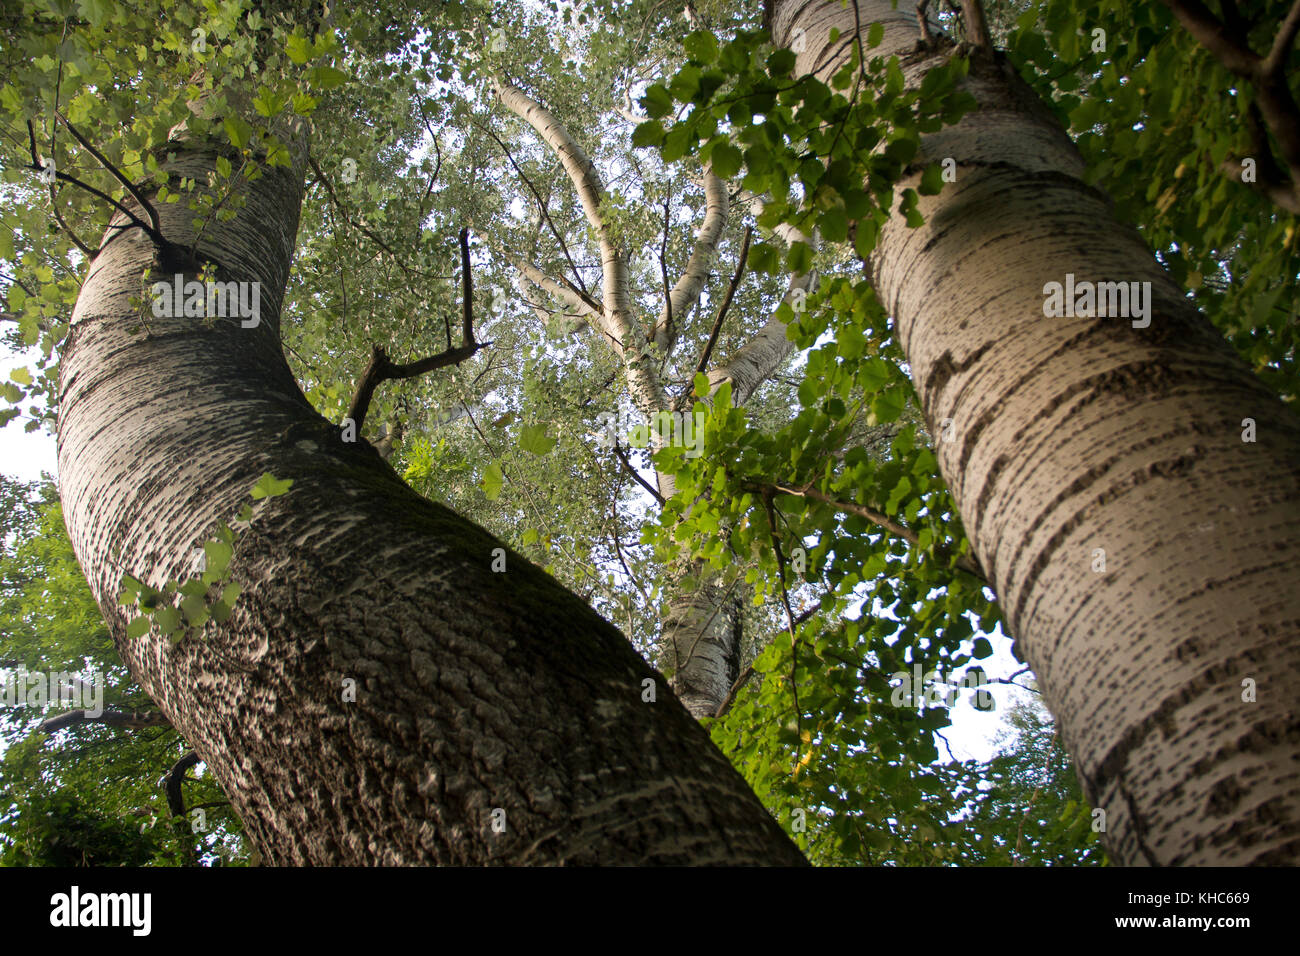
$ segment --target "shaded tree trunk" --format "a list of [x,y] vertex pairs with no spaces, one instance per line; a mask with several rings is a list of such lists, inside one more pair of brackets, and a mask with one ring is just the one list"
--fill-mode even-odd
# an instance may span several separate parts
[[[75,550],[130,671],[221,782],[266,861],[273,864],[556,863],[801,863],[801,855],[706,735],[616,629],[545,574],[473,524],[410,491],[366,442],[349,443],[307,403],[284,361],[279,342],[280,308],[294,246],[302,192],[300,175],[267,169],[237,220],[207,231],[198,252],[219,265],[219,280],[260,282],[261,322],[243,329],[238,319],[155,318],[148,314],[148,270],[194,277],[194,265],[162,261],[138,229],[105,244],[83,286],[62,360],[59,459],[63,503]],[[196,572],[199,548],[218,520],[234,518],[265,471],[295,481],[287,495],[265,500],[237,541],[232,567],[244,589],[230,622],[173,645],[155,632],[126,640],[127,617],[116,602],[124,571],[155,585]],[[206,182],[217,152],[207,144],[172,142],[171,174]],[[193,239],[189,210],[165,203],[158,208],[167,239],[187,247]],[[345,700],[347,681],[355,681],[355,702]],[[492,568],[504,552],[505,572]]]
[[[1300,860],[1300,725],[1295,688],[1300,681],[1300,591],[1293,583],[1300,556],[1300,422],[1261,383],[1158,265],[1136,232],[1113,219],[1106,196],[1082,182],[1083,163],[1066,134],[1000,55],[976,54],[967,86],[980,105],[957,125],[923,138],[923,152],[899,189],[916,185],[926,163],[955,158],[958,179],[919,204],[927,224],[914,230],[891,218],[868,265],[882,300],[893,316],[932,435],[950,418],[954,440],[937,445],[937,457],[979,561],[993,579],[1007,622],[1061,724],[1090,802],[1105,813],[1105,841],[1114,860],[1124,864],[1280,864]],[[776,0],[768,7],[777,44],[803,29],[808,39],[796,71],[827,75],[845,62],[859,6],[863,32],[873,20],[885,23],[885,41],[871,55],[898,53],[910,85],[954,52],[949,42],[924,51],[911,7],[875,0],[854,4]],[[1046,318],[1043,286],[1071,274],[1084,281],[1150,281],[1154,300],[1149,327],[1136,328],[1125,318]],[[1244,419],[1254,420],[1259,440],[1243,442]],[[827,41],[831,26],[843,35],[835,45]]]

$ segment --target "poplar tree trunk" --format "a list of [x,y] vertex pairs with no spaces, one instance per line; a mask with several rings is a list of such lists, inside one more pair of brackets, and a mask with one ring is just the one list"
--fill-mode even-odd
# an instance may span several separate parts
[[[131,672],[220,781],[266,861],[273,864],[560,863],[802,863],[799,852],[702,730],[619,633],[575,596],[477,526],[412,492],[365,442],[349,443],[312,409],[290,374],[279,344],[280,307],[292,256],[302,195],[301,176],[280,168],[253,183],[238,219],[208,228],[198,252],[219,264],[218,280],[261,283],[260,325],[149,316],[147,271],[194,276],[195,267],[163,261],[137,228],[105,243],[84,284],[62,360],[59,453],[62,500],[75,551]],[[197,572],[199,549],[218,521],[234,519],[260,474],[295,481],[288,494],[263,501],[235,545],[233,576],[244,587],[231,620],[173,645],[157,632],[126,640],[127,615],[116,603],[124,571],[155,585]],[[210,144],[173,141],[170,173],[204,183],[217,155]],[[189,209],[159,204],[163,235],[185,247],[193,240]]]
[[[915,187],[926,164],[952,157],[958,179],[919,204],[927,223],[915,230],[893,217],[867,267],[896,324],[931,434],[951,418],[953,440],[937,445],[937,457],[979,561],[993,579],[1010,630],[1043,686],[1093,807],[1104,811],[1106,846],[1119,864],[1293,864],[1300,860],[1300,724],[1296,694],[1300,673],[1300,422],[1252,373],[1160,267],[1134,230],[1115,221],[1106,196],[1082,182],[1083,164],[1070,139],[1000,54],[975,55],[967,87],[980,105],[957,125],[923,138],[923,152],[898,188]],[[776,1],[768,8],[775,42],[787,44],[798,28],[807,32],[796,72],[827,75],[846,60],[859,7],[864,40],[871,21],[886,25],[884,43],[869,55],[898,54],[910,86],[953,53],[951,42],[923,51],[911,4]],[[1070,274],[1089,281],[1150,281],[1155,299],[1149,326],[1137,329],[1125,318],[1045,318],[1044,285]],[[1244,420],[1253,420],[1258,440],[1243,441]]]

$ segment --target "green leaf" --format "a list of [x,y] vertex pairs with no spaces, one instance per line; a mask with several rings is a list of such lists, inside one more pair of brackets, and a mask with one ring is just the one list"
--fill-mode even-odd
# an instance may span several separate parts
[[253,131],[251,125],[238,116],[228,116],[223,121],[223,127],[232,145],[238,148],[244,148],[250,141]]
[[700,398],[706,398],[710,393],[711,385],[707,374],[700,372],[695,375],[693,384],[694,386],[694,394]]
[[200,627],[207,622],[209,615],[207,605],[202,596],[195,595],[185,597],[181,602],[180,607],[189,626],[194,627]]
[[833,208],[825,212],[819,217],[818,226],[824,239],[829,242],[841,242],[847,239],[848,233],[848,222],[844,210],[840,208]]
[[14,381],[22,385],[29,386],[33,384],[33,378],[30,371],[25,366],[11,371],[10,378]]
[[154,620],[163,636],[170,635],[179,627],[181,619],[181,612],[174,607],[167,605],[157,608],[153,615]]
[[293,483],[293,479],[278,480],[271,473],[265,472],[251,490],[251,496],[256,500],[278,496],[287,492]]
[[656,119],[672,114],[674,107],[673,97],[662,84],[652,84],[641,99],[641,104],[651,119]]
[[205,574],[221,575],[228,567],[233,551],[231,545],[223,541],[217,540],[210,540],[203,545],[205,556]]
[[140,637],[149,632],[151,625],[149,617],[142,614],[134,619],[127,625],[126,632],[127,639],[135,639]]
[[504,478],[499,462],[493,461],[485,470],[480,486],[489,500],[496,500],[500,495],[503,485]]
[[291,61],[295,64],[305,64],[311,57],[311,42],[306,38],[295,34],[287,38],[286,51]]
[[884,37],[884,24],[878,21],[871,24],[868,30],[867,43],[868,48],[874,48],[880,45]]
[[520,448],[538,456],[543,456],[547,454],[555,447],[557,440],[547,436],[545,425],[528,425],[523,428],[519,441]]
[[785,49],[780,49],[771,54],[768,58],[766,64],[769,73],[774,77],[787,77],[793,71],[796,61],[796,56],[792,51]]
[[349,75],[343,71],[333,67],[325,66],[317,66],[306,71],[305,77],[309,83],[323,90],[333,89],[341,85],[349,79]]
[[930,164],[924,172],[918,190],[921,195],[936,195],[942,190],[943,182],[943,168],[938,164]]
[[689,34],[684,41],[684,46],[687,53],[692,59],[705,64],[710,63],[718,57],[718,42],[711,32],[701,30]]
[[662,124],[656,120],[651,120],[640,124],[634,129],[631,140],[631,144],[634,148],[657,146],[663,141],[664,131]]
[[973,642],[973,646],[972,655],[977,659],[985,659],[992,655],[993,651],[992,645],[986,638],[980,637]]
[[743,157],[741,151],[728,143],[723,143],[714,148],[711,157],[713,172],[722,179],[727,179],[735,176],[741,168]]

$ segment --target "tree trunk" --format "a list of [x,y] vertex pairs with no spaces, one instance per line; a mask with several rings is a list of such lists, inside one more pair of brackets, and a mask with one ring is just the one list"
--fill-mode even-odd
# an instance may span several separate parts
[[[149,239],[132,229],[101,248],[79,298],[62,362],[59,457],[63,503],[75,550],[130,670],[222,783],[264,859],[274,864],[557,863],[801,863],[801,855],[706,735],[620,634],[570,592],[469,521],[412,493],[365,442],[349,443],[309,405],[292,377],[279,346],[280,308],[294,246],[302,192],[300,176],[268,168],[236,221],[208,229],[198,251],[219,264],[219,280],[261,282],[261,324],[148,316],[146,269],[192,277],[196,269],[158,260]],[[198,550],[218,520],[234,518],[265,471],[295,481],[289,493],[257,504],[251,527],[237,539],[232,568],[244,589],[231,620],[173,645],[155,632],[126,640],[127,617],[116,602],[124,571],[155,585],[196,572]],[[174,142],[170,173],[204,183],[217,158],[212,146]],[[182,204],[158,206],[164,235],[185,247],[192,241],[191,214]],[[345,700],[347,681],[355,681],[355,703]],[[492,569],[504,553],[505,573]]]
[[[867,266],[898,330],[930,431],[951,418],[953,440],[938,444],[937,457],[979,561],[993,579],[1009,628],[1041,682],[1094,807],[1104,811],[1106,846],[1119,864],[1280,864],[1300,861],[1300,725],[1295,688],[1300,682],[1300,591],[1293,582],[1300,554],[1300,422],[1259,381],[1163,271],[1133,229],[1116,223],[1105,196],[1082,182],[1083,163],[1065,133],[1003,58],[986,52],[974,56],[967,86],[980,105],[957,125],[923,138],[923,153],[898,188],[915,187],[926,163],[955,158],[958,179],[919,204],[927,223],[915,230],[892,218]],[[897,53],[911,86],[954,51],[948,42],[924,51],[910,4],[777,1],[770,8],[774,39],[783,44],[803,28],[807,41],[796,71],[827,75],[846,60],[858,6],[863,30],[876,19],[886,26],[884,43],[869,55]],[[1154,302],[1146,328],[1124,318],[1049,318],[1044,315],[1045,283],[1066,281],[1067,272],[1081,280],[1150,282]],[[1244,419],[1253,419],[1258,439],[1243,441]],[[831,26],[844,35],[834,46],[827,41]]]

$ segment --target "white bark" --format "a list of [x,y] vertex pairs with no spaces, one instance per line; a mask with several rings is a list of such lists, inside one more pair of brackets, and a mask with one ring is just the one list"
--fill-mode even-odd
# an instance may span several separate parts
[[[1291,580],[1300,561],[1300,422],[1257,379],[1161,269],[1135,231],[1114,221],[1105,196],[1082,182],[1083,164],[1069,139],[1002,57],[974,58],[967,86],[980,105],[957,125],[923,138],[923,153],[898,187],[915,186],[924,164],[950,157],[957,162],[958,180],[919,204],[927,223],[917,230],[891,219],[869,264],[879,295],[893,316],[932,435],[950,420],[956,440],[937,444],[936,454],[979,562],[992,578],[1008,625],[1044,687],[1093,806],[1105,811],[1105,839],[1113,859],[1124,864],[1294,864],[1300,857],[1300,719],[1294,687],[1300,684],[1300,593]],[[1155,303],[1149,326],[1137,329],[1125,318],[1046,318],[1044,285],[1070,274],[1092,281],[1150,281]],[[801,28],[810,42],[796,69],[826,75],[845,60],[845,41],[826,43],[829,27],[854,36],[854,11],[837,2],[775,2],[772,33],[779,43]],[[877,54],[899,54],[910,86],[952,52],[914,53],[918,30],[911,10],[862,0],[862,28],[877,20],[887,25]],[[1258,441],[1242,442],[1242,422],[1255,421]],[[1257,687],[1258,700],[1243,700],[1243,683]]]

